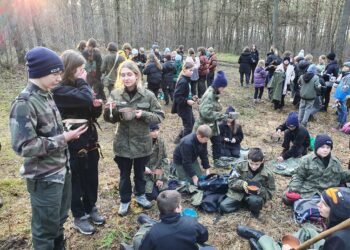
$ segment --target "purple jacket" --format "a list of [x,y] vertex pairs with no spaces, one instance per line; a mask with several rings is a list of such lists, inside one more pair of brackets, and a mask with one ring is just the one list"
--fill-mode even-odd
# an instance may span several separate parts
[[265,85],[265,80],[267,76],[268,72],[262,67],[257,67],[254,72],[254,87],[264,87]]

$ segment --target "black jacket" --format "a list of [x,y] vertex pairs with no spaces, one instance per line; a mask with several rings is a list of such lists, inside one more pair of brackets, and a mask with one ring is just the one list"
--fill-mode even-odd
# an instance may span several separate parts
[[146,67],[143,72],[144,75],[147,75],[147,80],[148,86],[155,87],[160,87],[160,85],[162,81],[162,70],[158,69],[155,63],[154,62],[150,62]]
[[256,49],[256,51],[252,51],[251,53],[252,59],[252,63],[253,65],[257,65],[257,64],[259,60],[259,53]]
[[178,165],[182,165],[185,171],[190,178],[196,175],[195,171],[192,167],[192,164],[196,161],[198,157],[200,157],[202,165],[204,169],[208,169],[210,167],[208,159],[207,143],[203,144],[199,142],[197,138],[196,133],[192,133],[182,138],[180,142],[176,147],[173,154],[173,159],[174,163]]
[[153,225],[149,232],[147,233],[142,241],[141,245],[139,250],[198,250],[198,244],[202,244],[208,240],[208,232],[207,228],[202,225],[194,218],[186,216],[182,217],[179,213],[174,213],[165,216],[161,216],[161,222]]
[[253,62],[253,61],[252,57],[251,52],[243,52],[240,56],[238,62],[240,64],[239,68],[239,72],[244,73],[250,73],[251,69],[251,65]]
[[348,238],[350,234],[350,228],[346,228],[346,229],[341,230],[334,233],[329,236],[330,237],[325,238],[325,242],[322,248],[320,249],[324,250],[327,250],[350,249],[350,242],[348,239]]
[[[227,124],[228,123],[224,122],[219,125],[220,135],[220,137],[222,148],[235,149],[240,149],[240,144],[244,137],[244,135],[242,129],[240,125],[237,125],[237,130],[235,134],[234,135],[231,129]],[[231,141],[233,137],[237,141],[234,143],[224,141],[224,138],[229,138]]]
[[330,80],[330,76],[328,76],[332,74],[334,77],[338,77],[339,66],[338,65],[336,60],[334,60],[330,62],[325,68],[324,75],[323,74],[325,82],[329,81]]
[[186,103],[189,97],[190,91],[190,87],[191,77],[181,76],[175,87],[174,96],[174,100],[172,108],[172,113],[176,113],[181,114],[181,112],[183,112],[187,109],[192,109],[192,107]]
[[169,86],[169,85],[173,83],[173,79],[176,73],[176,66],[174,61],[168,61],[163,64],[163,83]]

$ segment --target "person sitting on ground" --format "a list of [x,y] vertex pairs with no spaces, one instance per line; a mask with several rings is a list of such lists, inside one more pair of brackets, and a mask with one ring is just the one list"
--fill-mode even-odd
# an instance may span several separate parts
[[[248,160],[238,164],[235,170],[233,170],[229,179],[229,190],[226,195],[228,196],[220,203],[220,210],[225,213],[229,213],[237,211],[241,206],[243,204],[247,204],[249,209],[254,217],[258,218],[264,203],[272,198],[273,193],[275,190],[275,181],[272,172],[264,166],[264,156],[262,150],[259,148],[251,148],[248,154]],[[260,187],[256,193],[251,192],[248,185],[254,185]]]
[[236,110],[231,106],[229,106],[226,111],[226,114],[232,114],[231,118],[228,118],[227,121],[223,121],[219,126],[221,145],[221,156],[238,158],[240,157],[240,153],[241,147],[240,145],[244,137],[243,133],[242,128],[236,121],[239,114],[239,113],[234,111]]
[[[350,192],[349,188],[342,187],[338,188],[330,188],[322,192],[320,201],[317,206],[321,216],[327,220],[327,229],[334,227],[350,217]],[[237,231],[238,235],[247,239],[248,239],[252,249],[273,250],[291,250],[292,248],[286,244],[282,246],[274,241],[272,237],[263,234],[263,232],[252,229],[245,226],[238,226]],[[350,226],[344,229],[336,231],[325,238],[311,245],[308,249],[329,250],[340,250],[350,249],[350,243],[347,236],[350,234]],[[318,235],[318,232],[312,228],[305,226],[293,235],[302,243]]]
[[194,132],[188,135],[181,139],[180,143],[177,145],[173,154],[173,163],[176,169],[176,173],[179,180],[183,181],[187,181],[192,183],[197,186],[199,177],[203,175],[202,171],[197,160],[198,157],[200,157],[202,166],[206,171],[206,175],[208,175],[210,166],[209,163],[208,158],[207,143],[211,136],[212,132],[211,128],[207,125],[202,125],[198,127],[195,133]]
[[292,157],[297,158],[307,154],[307,151],[310,144],[310,137],[309,133],[305,127],[299,126],[298,113],[294,112],[289,112],[286,122],[277,127],[276,131],[278,135],[281,135],[281,132],[284,131],[284,140],[282,145],[283,151],[277,159],[280,163]]
[[319,195],[328,188],[340,185],[350,181],[350,170],[346,171],[343,171],[339,160],[331,154],[333,147],[333,140],[326,134],[320,134],[316,136],[314,152],[302,158],[301,163],[297,171],[293,176],[289,184],[287,191],[282,198],[285,204],[292,205],[294,201],[300,198],[307,199],[311,198],[315,195]]
[[160,214],[160,223],[143,214],[138,217],[138,221],[141,226],[139,230],[135,235],[133,241],[133,248],[125,244],[121,243],[121,249],[148,250],[165,250],[163,249],[172,250],[182,249],[191,250],[213,250],[214,248],[207,245],[202,247],[208,239],[208,230],[194,218],[189,216],[181,216],[182,209],[181,202],[181,194],[174,190],[167,190],[161,193],[160,193],[157,199],[157,204]]
[[149,161],[145,168],[146,191],[146,195],[147,199],[151,201],[156,199],[159,193],[167,188],[167,180],[166,175],[169,171],[168,166],[168,161],[166,151],[165,143],[162,137],[159,136],[159,124],[152,124],[148,127],[150,127],[150,136],[152,139],[152,153]]

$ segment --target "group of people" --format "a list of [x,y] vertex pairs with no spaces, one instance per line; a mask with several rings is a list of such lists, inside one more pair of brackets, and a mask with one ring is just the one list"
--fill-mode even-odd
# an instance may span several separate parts
[[[12,104],[10,116],[10,126],[13,150],[25,158],[20,174],[26,179],[32,207],[32,229],[33,245],[35,249],[65,249],[63,226],[70,208],[74,219],[74,227],[85,235],[95,233],[95,225],[105,224],[105,217],[97,210],[99,148],[97,131],[99,127],[97,120],[103,113],[103,120],[118,125],[113,142],[114,159],[120,171],[119,187],[120,203],[118,214],[125,217],[128,213],[133,192],[137,204],[146,209],[151,208],[153,199],[157,201],[161,222],[155,222],[146,216],[139,217],[142,233],[135,235],[134,248],[139,249],[170,249],[183,244],[183,249],[198,249],[198,243],[202,249],[214,249],[203,244],[208,238],[208,230],[193,218],[181,216],[181,195],[168,186],[170,177],[196,186],[201,177],[210,173],[207,144],[211,139],[214,164],[223,156],[240,157],[240,144],[243,139],[242,127],[236,123],[239,113],[230,105],[224,112],[219,98],[229,83],[223,70],[215,73],[216,59],[214,50],[209,47],[209,61],[204,48],[198,48],[199,59],[192,48],[184,60],[183,45],[176,51],[166,50],[163,57],[158,57],[159,47],[154,45],[144,64],[144,50],[140,49],[137,54],[129,44],[124,44],[121,52],[113,42],[108,45],[109,54],[102,59],[95,40],[89,39],[87,46],[80,51],[68,50],[59,57],[55,52],[43,47],[37,47],[29,51],[26,56],[29,78],[28,84]],[[221,212],[228,213],[237,211],[242,205],[246,205],[254,217],[258,218],[265,202],[271,199],[276,188],[273,174],[264,165],[264,152],[259,148],[251,148],[248,154],[248,159],[238,164],[230,174],[228,192],[219,205]],[[333,141],[328,135],[321,134],[316,137],[314,152],[304,157],[298,171],[293,177],[287,191],[283,194],[283,201],[288,205],[301,198],[306,198],[316,194],[321,195],[327,188],[336,187],[350,180],[350,172],[342,170],[339,160],[332,155]],[[173,98],[172,111],[180,117],[184,127],[174,141],[177,145],[173,153],[172,175],[164,141],[159,133],[161,123],[165,116],[158,99],[160,85],[155,84],[155,78],[161,79],[160,83],[167,82],[174,85],[174,93],[168,98]],[[278,134],[284,133],[283,151],[277,159],[281,162],[291,157],[300,157],[308,153],[310,137],[307,129],[300,125],[300,114],[290,113],[284,123],[275,130]],[[182,66],[178,76],[168,74],[166,62],[175,62],[177,57]],[[199,105],[199,118],[194,118],[192,107],[197,101]],[[248,187],[252,182],[259,186],[259,190],[252,194]],[[147,88],[142,84],[143,74],[147,75]],[[132,168],[134,173],[134,191],[130,180]],[[104,85],[109,89],[108,102],[104,90]],[[328,199],[323,205],[333,208]],[[197,69],[199,75],[196,80],[192,78]],[[84,123],[74,127],[77,120]],[[258,61],[256,70],[262,67]],[[205,87],[205,79],[211,84]],[[350,203],[347,199],[344,204]]]

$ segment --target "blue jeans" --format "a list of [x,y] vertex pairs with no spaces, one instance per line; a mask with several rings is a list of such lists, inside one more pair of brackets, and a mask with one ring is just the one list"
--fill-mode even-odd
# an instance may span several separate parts
[[337,108],[338,118],[339,125],[341,125],[341,127],[346,123],[347,117],[347,109],[346,102],[344,101],[340,101],[340,106]]

